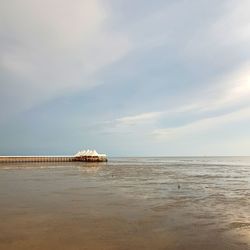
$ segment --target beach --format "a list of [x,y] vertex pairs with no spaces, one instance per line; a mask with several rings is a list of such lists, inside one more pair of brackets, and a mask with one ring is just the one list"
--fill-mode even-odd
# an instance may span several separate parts
[[0,249],[8,250],[47,249],[177,249],[250,249],[250,158],[244,157],[172,157],[160,158],[112,158],[106,163],[48,163],[0,164]]

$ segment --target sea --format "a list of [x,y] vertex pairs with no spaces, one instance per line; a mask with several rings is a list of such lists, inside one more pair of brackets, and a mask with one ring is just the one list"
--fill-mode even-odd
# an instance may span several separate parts
[[105,163],[24,163],[0,164],[0,249],[6,250],[11,249],[113,249],[207,249],[250,249],[250,157],[151,157],[147,158],[139,157],[111,158]]

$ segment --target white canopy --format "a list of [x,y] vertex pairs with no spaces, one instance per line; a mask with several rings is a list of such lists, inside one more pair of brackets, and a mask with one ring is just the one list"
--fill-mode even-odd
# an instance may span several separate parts
[[93,156],[106,157],[106,155],[104,154],[99,154],[95,151],[97,150],[90,150],[88,149],[87,151],[85,150],[80,151],[73,156],[77,157],[88,156]]

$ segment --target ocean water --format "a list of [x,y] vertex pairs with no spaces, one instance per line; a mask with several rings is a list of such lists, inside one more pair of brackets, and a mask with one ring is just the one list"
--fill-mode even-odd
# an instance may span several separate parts
[[0,249],[49,249],[53,248],[68,249],[250,249],[250,157],[153,157],[149,158],[112,158],[106,163],[55,163],[0,164]]

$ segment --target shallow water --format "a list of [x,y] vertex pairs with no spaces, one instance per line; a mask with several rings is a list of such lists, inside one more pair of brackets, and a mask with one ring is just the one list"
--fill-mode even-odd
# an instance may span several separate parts
[[107,163],[58,163],[0,164],[0,249],[49,249],[53,248],[64,249],[234,249],[250,249],[250,158],[246,157],[175,157],[161,158],[113,158]]

